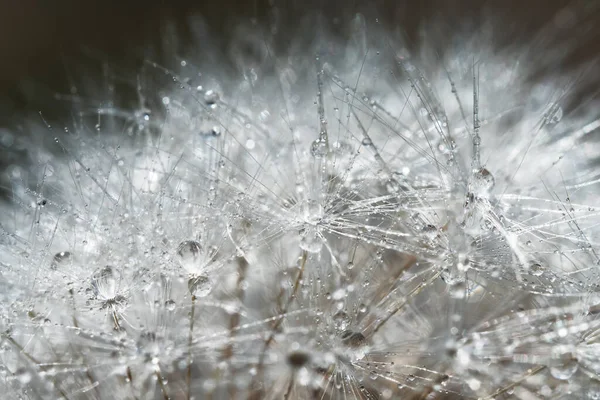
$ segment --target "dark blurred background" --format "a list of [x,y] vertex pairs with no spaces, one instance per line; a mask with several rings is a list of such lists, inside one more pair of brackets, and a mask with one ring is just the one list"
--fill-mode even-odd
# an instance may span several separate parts
[[[106,87],[102,79],[102,62],[135,72],[146,56],[145,49],[152,48],[151,58],[160,63],[175,52],[166,52],[162,60],[160,52],[175,46],[164,40],[169,36],[166,21],[174,23],[176,39],[198,46],[207,45],[194,40],[194,27],[189,24],[190,16],[201,15],[210,38],[210,47],[226,51],[240,23],[253,23],[269,32],[276,26],[279,45],[285,47],[295,36],[319,37],[316,25],[330,26],[330,30],[343,36],[357,13],[363,14],[366,23],[389,32],[400,32],[408,42],[419,42],[419,28],[428,23],[442,33],[436,44],[445,45],[445,33],[462,32],[468,36],[478,38],[480,26],[490,20],[495,21],[494,44],[520,46],[527,50],[529,60],[547,69],[561,70],[598,57],[600,53],[600,1],[596,0],[256,0],[127,0],[0,0],[0,139],[10,131],[10,140],[0,141],[0,171],[12,164],[27,164],[30,157],[32,140],[42,140],[21,121],[43,122],[38,113],[43,111],[44,121],[50,121],[56,112],[54,121],[59,125],[68,123],[71,108],[68,103],[57,101],[56,94],[67,94],[76,88],[86,95]],[[0,196],[11,189],[0,177]],[[596,97],[600,86],[589,85],[585,88]],[[57,131],[47,130],[45,140],[53,141]],[[589,73],[597,78],[594,83],[600,82],[600,74],[592,68]],[[318,24],[307,24],[305,17],[313,18]],[[87,91],[80,84],[96,86]]]
[[[183,31],[187,17],[192,14],[202,14],[215,34],[227,36],[237,21],[255,18],[258,23],[265,23],[275,11],[291,27],[304,13],[323,12],[325,19],[344,18],[359,12],[379,20],[381,24],[403,29],[410,38],[422,22],[441,15],[447,26],[463,26],[467,23],[476,25],[485,13],[505,20],[507,29],[518,31],[524,41],[544,24],[551,23],[559,12],[571,3],[580,5],[586,1],[540,0],[495,0],[491,1],[471,0],[397,0],[393,1],[373,0],[369,1],[351,0],[342,1],[330,0],[246,0],[179,1],[155,0],[104,1],[86,0],[0,0],[0,82],[2,90],[8,90],[24,79],[48,82],[59,80],[64,71],[64,59],[81,51],[83,45],[115,58],[125,57],[132,47],[155,42],[160,39],[162,22],[167,19],[179,22]],[[596,45],[586,50],[597,53],[600,41],[592,40]],[[595,33],[587,37],[598,39]],[[592,5],[595,0],[587,0]]]

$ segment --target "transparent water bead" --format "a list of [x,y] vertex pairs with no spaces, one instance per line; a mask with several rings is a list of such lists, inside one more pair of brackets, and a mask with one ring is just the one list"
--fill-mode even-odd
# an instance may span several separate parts
[[351,323],[351,319],[349,315],[345,312],[341,310],[335,313],[332,317],[333,324],[335,329],[339,331],[345,331]]
[[354,348],[362,346],[366,344],[366,339],[364,335],[360,332],[356,332],[351,330],[345,330],[341,335],[342,342],[346,345]]
[[197,276],[189,279],[188,284],[188,288],[191,294],[196,297],[205,297],[211,292],[213,283],[209,277],[205,276]]
[[316,139],[316,140],[312,142],[310,150],[312,156],[316,158],[321,158],[326,156],[328,152],[328,144],[326,140],[324,139]]
[[92,277],[92,289],[96,297],[101,300],[106,301],[112,300],[118,298],[118,291],[121,278],[120,274],[111,266],[107,265],[94,273]]
[[475,197],[482,198],[488,197],[490,192],[495,185],[495,179],[491,173],[485,168],[481,168],[474,172],[471,178],[470,185],[470,191]]
[[362,333],[358,331],[350,330],[344,330],[340,335],[342,347],[342,354],[352,360],[360,360],[364,358],[368,350],[368,345],[366,337]]
[[175,301],[171,299],[167,300],[166,300],[164,304],[165,308],[169,311],[173,311],[175,310],[177,305]]
[[58,268],[59,265],[63,265],[68,264],[68,263],[73,261],[73,259],[72,254],[68,251],[63,251],[58,253],[54,256],[51,264],[51,268],[54,269]]
[[541,264],[536,263],[532,263],[529,267],[529,273],[534,276],[539,276],[543,275],[544,271],[544,269]]
[[550,372],[553,377],[560,380],[568,380],[577,372],[578,368],[578,364],[577,360],[568,360],[564,364],[557,366],[551,367]]
[[435,240],[438,236],[438,230],[434,225],[428,224],[422,228],[422,232],[426,239],[431,242],[435,241]]
[[207,90],[204,95],[204,100],[206,105],[212,108],[214,108],[219,100],[219,94],[216,92],[212,90]]
[[300,248],[310,253],[317,253],[322,249],[323,243],[320,237],[319,233],[319,229],[315,226],[309,225],[307,224],[304,229],[301,230]]
[[177,254],[183,267],[188,270],[192,270],[199,265],[203,254],[203,249],[201,245],[197,241],[191,240],[181,242],[177,249]]
[[557,104],[553,104],[550,108],[547,113],[544,114],[544,116],[546,123],[550,125],[554,125],[558,123],[562,120],[564,113],[562,107]]

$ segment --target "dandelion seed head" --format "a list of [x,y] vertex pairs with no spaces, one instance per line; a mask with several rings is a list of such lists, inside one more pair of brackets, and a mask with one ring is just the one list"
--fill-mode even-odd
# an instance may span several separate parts
[[[591,81],[589,64],[574,72],[551,67],[555,56],[532,56],[548,49],[548,30],[536,42],[495,47],[494,24],[486,24],[474,39],[430,32],[412,46],[359,13],[342,23],[343,39],[318,23],[281,48],[278,33],[256,24],[240,25],[225,52],[213,50],[205,23],[195,19],[191,25],[203,44],[162,63],[147,60],[129,81],[103,66],[103,90],[68,89],[72,117],[69,126],[41,115],[27,129],[40,144],[25,144],[14,131],[0,131],[0,147],[28,156],[20,163],[13,154],[4,182],[10,187],[11,203],[2,201],[0,294],[1,367],[9,398],[193,398],[455,398],[595,398],[600,391],[592,383],[598,372],[597,335],[598,279],[595,133],[599,125],[593,96],[588,103],[574,99],[575,90]],[[132,92],[131,100],[120,99],[120,90]],[[164,51],[180,51],[169,39]]]

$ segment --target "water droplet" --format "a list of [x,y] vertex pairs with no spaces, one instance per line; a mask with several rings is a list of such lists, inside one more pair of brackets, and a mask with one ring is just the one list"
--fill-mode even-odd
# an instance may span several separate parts
[[484,198],[488,196],[490,191],[494,187],[495,183],[495,179],[491,173],[485,168],[481,168],[474,173],[471,180],[470,185],[471,192],[477,197]]
[[545,117],[546,123],[552,125],[556,124],[562,120],[563,116],[563,111],[562,107],[557,104],[553,104],[547,113]]
[[92,278],[92,288],[95,295],[98,298],[105,301],[115,299],[117,296],[120,279],[120,274],[111,266],[108,265],[95,272]]
[[217,126],[213,126],[210,132],[211,135],[217,137],[221,135],[221,128]]
[[461,280],[461,281],[454,282],[454,283],[450,285],[450,294],[453,298],[457,299],[461,299],[465,297],[466,295],[467,285],[466,287],[466,282]]
[[52,269],[56,269],[59,265],[68,263],[68,262],[72,261],[72,254],[68,251],[64,251],[56,254],[53,258],[51,267]]
[[196,297],[205,297],[211,292],[212,288],[212,281],[206,276],[196,276],[198,277],[193,277],[189,279],[188,284],[188,288],[191,294]]
[[165,301],[165,308],[170,311],[171,311],[175,310],[176,306],[176,302],[174,300],[170,299]]
[[433,242],[436,238],[438,235],[438,231],[437,229],[434,225],[428,224],[422,228],[423,235],[424,234],[428,241],[429,241]]
[[550,372],[553,377],[560,380],[567,380],[571,378],[575,373],[578,369],[578,364],[576,360],[571,360],[564,363],[563,365],[551,367]]
[[543,266],[537,263],[532,263],[529,267],[529,271],[531,275],[536,276],[541,276],[543,273],[544,271]]
[[214,108],[216,107],[216,104],[219,100],[219,94],[212,90],[207,90],[209,91],[206,91],[204,96],[204,100],[207,106]]
[[345,312],[340,310],[335,313],[332,317],[332,319],[335,329],[339,331],[343,331],[347,329],[350,324],[351,320],[349,315]]
[[177,249],[177,254],[181,262],[186,269],[193,269],[198,263],[202,255],[202,246],[196,241],[192,240],[188,240],[181,243],[180,244]]
[[349,347],[356,348],[362,346],[366,344],[366,338],[361,332],[357,332],[349,330],[344,330],[341,335],[342,343]]
[[326,156],[328,152],[328,144],[326,140],[322,139],[316,139],[316,140],[312,142],[310,151],[311,151],[312,156],[316,158],[321,158]]
[[317,253],[322,249],[323,243],[319,235],[318,228],[307,224],[307,225],[301,232],[300,247],[304,250],[311,253]]

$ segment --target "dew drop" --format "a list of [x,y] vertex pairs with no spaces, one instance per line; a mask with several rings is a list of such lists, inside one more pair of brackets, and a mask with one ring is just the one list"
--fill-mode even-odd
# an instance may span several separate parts
[[332,319],[335,329],[339,331],[343,331],[347,329],[350,324],[351,320],[349,315],[345,312],[340,310],[341,311],[337,311],[333,316]]
[[424,234],[428,241],[434,241],[438,235],[438,231],[437,229],[434,225],[428,224],[422,228],[423,235]]
[[51,268],[56,269],[59,265],[69,263],[67,262],[72,261],[72,254],[68,251],[64,251],[57,253],[53,258]]
[[485,168],[481,168],[472,174],[472,178],[470,184],[471,192],[477,197],[484,198],[488,196],[490,191],[494,187],[495,183],[495,179],[491,173]]
[[323,243],[319,235],[318,228],[311,226],[307,226],[301,233],[300,248],[310,253],[317,253],[322,249]]
[[457,299],[461,299],[465,297],[466,293],[467,287],[465,282],[461,280],[461,281],[454,282],[454,283],[450,285],[450,294],[453,298]]
[[312,156],[316,158],[321,158],[326,156],[328,152],[328,144],[326,140],[322,139],[316,139],[316,140],[312,142],[310,151]]
[[550,372],[553,377],[560,380],[568,380],[577,372],[578,368],[578,364],[576,360],[571,360],[560,366],[555,366],[550,369]]
[[540,276],[542,275],[544,271],[542,266],[541,265],[537,263],[534,263],[529,266],[529,271],[531,275],[536,276]]
[[357,332],[349,330],[344,330],[341,335],[342,343],[349,347],[356,348],[362,346],[366,344],[366,338],[361,332]]
[[191,269],[197,265],[202,255],[202,246],[197,241],[191,240],[187,240],[180,243],[177,249],[177,254],[181,262],[186,269]]
[[117,297],[118,287],[120,276],[118,272],[111,266],[107,265],[93,274],[92,279],[92,289],[97,297],[103,300],[110,300]]
[[554,104],[546,115],[546,123],[549,124],[553,125],[558,123],[562,120],[563,116],[563,108],[556,104],[555,105]]
[[169,311],[174,311],[176,307],[176,303],[174,300],[170,299],[165,301],[165,308]]
[[205,92],[204,99],[206,105],[212,107],[210,108],[215,108],[216,104],[219,100],[219,94],[212,90],[209,90]]
[[188,284],[188,288],[191,294],[196,297],[205,297],[211,292],[212,288],[212,281],[206,276],[196,276],[198,277],[193,277],[189,279]]

